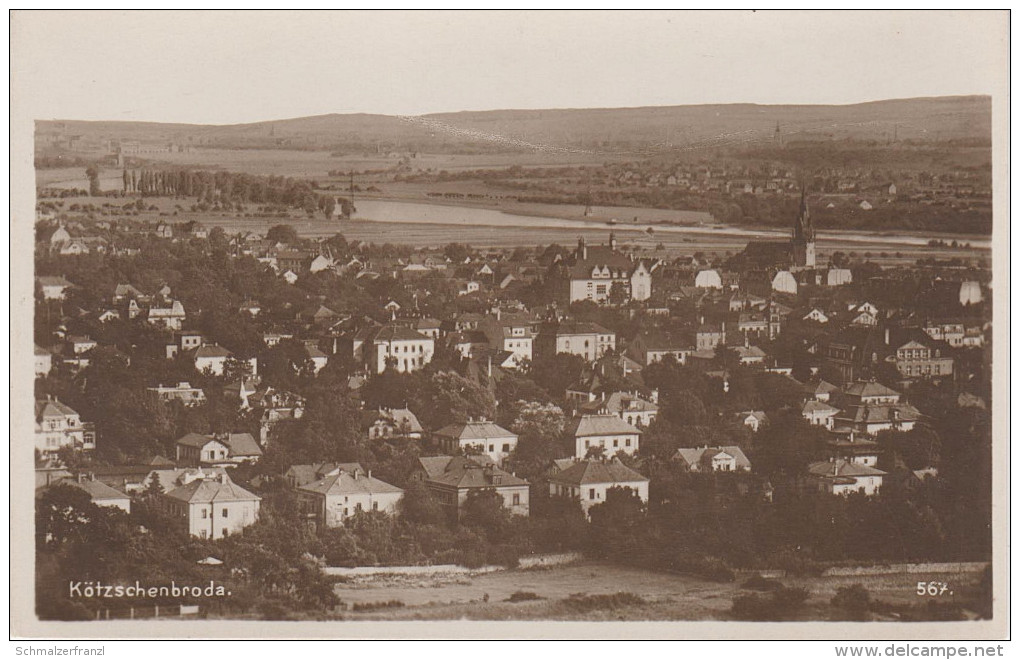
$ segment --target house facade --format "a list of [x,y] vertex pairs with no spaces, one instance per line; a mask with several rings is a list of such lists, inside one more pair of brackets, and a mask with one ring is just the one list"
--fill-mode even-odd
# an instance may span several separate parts
[[620,452],[631,455],[637,452],[642,431],[626,422],[615,414],[584,414],[568,423],[568,431],[575,439],[575,458],[589,458],[589,452],[601,448],[604,457],[611,457]]
[[403,490],[373,477],[358,466],[351,471],[338,467],[320,479],[297,488],[297,494],[301,511],[319,525],[330,527],[342,526],[349,518],[362,512],[376,511],[395,516],[398,512],[398,506],[403,494]]
[[548,479],[550,496],[575,498],[579,500],[583,511],[588,514],[592,506],[605,502],[607,492],[613,488],[626,488],[631,490],[646,504],[648,500],[649,479],[615,459],[613,460],[579,460],[551,475]]
[[160,499],[166,512],[177,520],[187,531],[189,535],[203,539],[219,539],[238,533],[258,520],[261,498],[233,483],[225,473],[210,478],[199,471],[182,474],[182,483],[162,495]]

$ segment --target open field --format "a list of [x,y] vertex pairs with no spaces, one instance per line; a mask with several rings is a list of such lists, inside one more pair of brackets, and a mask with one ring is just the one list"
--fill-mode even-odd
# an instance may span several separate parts
[[[636,620],[726,620],[734,597],[747,591],[741,587],[741,578],[732,583],[717,583],[690,576],[655,572],[595,562],[580,563],[537,569],[521,569],[471,575],[427,576],[379,576],[336,585],[336,594],[351,607],[396,601],[405,605],[344,614],[346,618],[373,620],[428,619],[539,619]],[[845,577],[791,577],[780,580],[787,586],[806,588],[810,593],[803,620],[829,620],[833,615],[829,602],[838,588],[860,583],[866,587],[873,598],[895,605],[915,605],[926,601],[915,594],[917,581],[939,580],[949,583],[954,593],[939,598],[967,607],[969,596],[980,578],[980,573],[958,573],[937,575],[898,574]],[[646,604],[614,610],[596,610],[579,614],[568,610],[560,601],[573,594],[614,594],[623,590],[645,600]],[[533,592],[539,599],[513,603],[506,600],[515,592]]]

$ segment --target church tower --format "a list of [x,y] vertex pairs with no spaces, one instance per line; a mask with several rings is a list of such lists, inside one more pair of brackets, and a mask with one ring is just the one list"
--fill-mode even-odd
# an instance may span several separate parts
[[793,229],[793,235],[791,244],[794,267],[811,268],[816,267],[815,246],[815,234],[812,226],[804,189],[802,188],[801,200],[797,219]]

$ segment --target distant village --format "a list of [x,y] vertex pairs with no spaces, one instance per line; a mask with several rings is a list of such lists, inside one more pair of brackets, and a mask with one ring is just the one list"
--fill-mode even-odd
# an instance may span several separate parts
[[[732,256],[632,248],[609,226],[603,241],[490,251],[459,244],[418,250],[347,242],[341,235],[322,240],[302,239],[286,223],[261,233],[230,233],[198,223],[75,215],[54,204],[36,221],[35,450],[37,499],[73,488],[95,506],[160,517],[181,534],[201,542],[229,539],[282,519],[312,531],[356,529],[365,515],[399,519],[427,498],[452,528],[478,519],[483,500],[510,518],[542,518],[554,501],[573,501],[589,524],[606,525],[613,504],[626,494],[650,514],[689,500],[685,489],[710,489],[719,507],[779,507],[806,497],[868,502],[890,497],[935,511],[918,518],[939,528],[938,556],[966,557],[974,551],[958,538],[974,536],[955,510],[933,503],[939,490],[983,496],[988,468],[970,455],[991,442],[986,425],[971,423],[966,447],[950,416],[985,415],[990,407],[991,286],[989,271],[957,260],[885,266],[838,253],[822,262],[810,198],[782,171],[763,177],[694,168],[649,175],[648,184],[760,194],[775,188],[800,199],[784,240],[754,241]],[[825,182],[831,192],[851,194],[860,208],[903,194],[937,197],[946,180],[864,184],[858,177]],[[223,561],[226,547],[201,549]],[[269,501],[289,501],[265,516]],[[372,562],[353,553],[342,562]]]

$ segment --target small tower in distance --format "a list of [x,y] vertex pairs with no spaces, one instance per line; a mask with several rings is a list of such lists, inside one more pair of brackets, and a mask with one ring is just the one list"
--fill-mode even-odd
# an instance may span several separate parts
[[791,244],[794,267],[807,268],[812,268],[816,267],[815,244],[815,233],[811,221],[804,188],[802,188],[801,200],[797,219],[794,226]]

